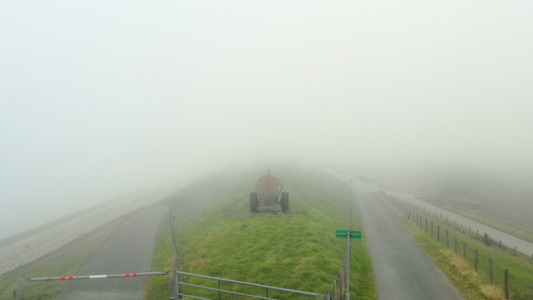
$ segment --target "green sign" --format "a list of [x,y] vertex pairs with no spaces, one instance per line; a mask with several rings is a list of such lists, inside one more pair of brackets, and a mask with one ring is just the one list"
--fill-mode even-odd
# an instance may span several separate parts
[[336,230],[336,237],[339,238],[347,238],[348,235],[350,235],[350,238],[355,239],[361,239],[362,237],[362,231],[343,230]]

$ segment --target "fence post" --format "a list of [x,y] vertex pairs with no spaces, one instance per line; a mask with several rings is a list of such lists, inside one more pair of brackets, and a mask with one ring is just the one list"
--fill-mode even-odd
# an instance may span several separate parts
[[176,270],[174,276],[174,299],[181,299],[181,296],[178,294],[181,292],[180,289],[180,285],[179,283],[180,279],[180,275],[178,274],[178,270]]
[[478,262],[479,256],[478,251],[476,248],[474,251],[474,260],[475,258],[474,263],[475,269],[477,272],[478,268]]
[[449,248],[449,233],[447,229],[446,232],[446,247]]
[[433,221],[431,221],[431,237],[433,237]]
[[348,249],[347,250],[347,258],[346,277],[346,283],[345,300],[350,300],[350,278],[351,258],[351,238],[349,233],[347,236]]
[[457,237],[458,236],[454,235],[454,246],[456,255],[458,252],[457,241]]
[[508,269],[505,269],[504,278],[504,285],[505,295],[505,299],[509,299],[509,281],[508,283],[509,277],[509,273]]
[[440,225],[437,225],[437,241],[440,241]]
[[466,259],[466,255],[467,243],[465,242],[463,242],[463,258]]
[[425,230],[427,234],[428,231],[427,218],[425,218]]
[[26,279],[22,277],[20,278],[19,279],[19,288],[17,293],[16,294],[17,297],[16,300],[23,300],[23,296],[24,288],[26,281]]
[[516,256],[516,247],[514,247],[514,251],[513,255]]
[[489,268],[489,273],[491,284],[494,284],[493,269],[493,263],[491,258],[488,258]]

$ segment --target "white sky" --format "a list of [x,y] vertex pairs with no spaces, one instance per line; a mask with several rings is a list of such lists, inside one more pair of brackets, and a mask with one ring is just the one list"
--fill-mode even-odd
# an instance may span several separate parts
[[181,178],[233,161],[275,154],[317,161],[336,160],[380,166],[491,164],[533,165],[533,1],[453,1],[448,1],[12,1],[0,3],[0,192],[0,238],[85,207],[169,179]]

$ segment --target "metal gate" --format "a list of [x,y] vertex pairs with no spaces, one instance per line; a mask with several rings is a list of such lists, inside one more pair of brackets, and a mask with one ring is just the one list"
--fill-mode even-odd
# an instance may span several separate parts
[[[271,300],[283,298],[284,299],[306,299],[313,298],[322,300],[324,296],[323,294],[314,293],[276,287],[246,282],[190,273],[176,270],[174,274],[174,297],[170,299],[183,299],[183,297],[205,300],[216,299],[221,300],[224,294],[232,295],[233,300],[235,296],[248,297],[258,299]],[[236,288],[236,286],[243,286],[249,288]],[[192,279],[188,282],[184,279]],[[257,292],[252,293],[253,289]]]

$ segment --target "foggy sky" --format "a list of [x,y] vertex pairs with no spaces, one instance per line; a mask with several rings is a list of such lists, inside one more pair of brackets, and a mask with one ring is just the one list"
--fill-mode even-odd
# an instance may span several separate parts
[[0,238],[89,206],[138,189],[168,181],[178,182],[233,162],[275,156],[320,162],[347,162],[382,168],[404,168],[426,166],[533,166],[533,1],[478,1],[178,1],[6,1],[0,5],[0,215]]

